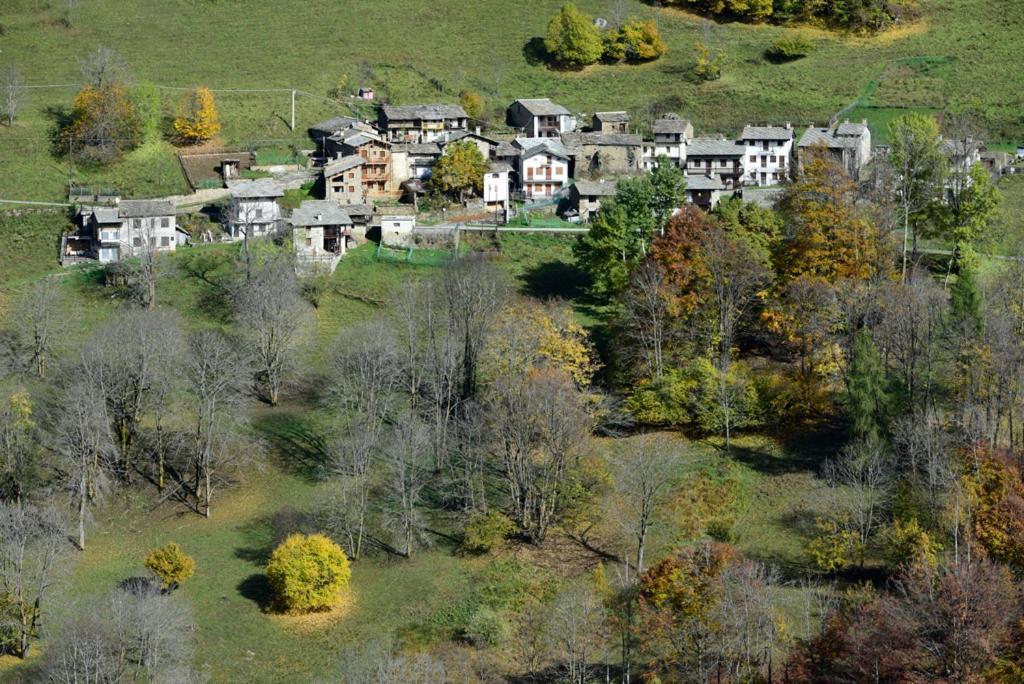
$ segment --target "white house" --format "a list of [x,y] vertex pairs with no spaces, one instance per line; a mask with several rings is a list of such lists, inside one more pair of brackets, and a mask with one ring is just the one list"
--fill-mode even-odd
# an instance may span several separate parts
[[525,199],[534,200],[549,198],[557,194],[567,186],[570,180],[570,167],[571,155],[558,139],[544,138],[517,138],[514,144],[522,150],[519,160],[519,179]]
[[82,259],[95,259],[104,264],[154,251],[174,251],[179,242],[174,203],[163,200],[119,200],[115,206],[81,206],[77,213],[78,228],[75,234],[67,236],[62,240],[61,263],[70,263]]
[[293,211],[289,222],[292,227],[292,237],[298,266],[304,270],[324,269],[332,273],[340,259],[347,251],[350,229],[353,223],[346,210],[331,200],[308,200],[303,202]]
[[825,150],[837,161],[843,165],[853,179],[859,178],[861,170],[870,162],[872,153],[871,142],[871,133],[866,120],[859,123],[851,123],[847,121],[828,127],[816,127],[812,125],[805,130],[797,145],[798,164],[803,165],[808,155],[813,154],[816,149]]
[[793,145],[795,135],[790,123],[783,126],[757,126],[747,125],[742,131],[739,142],[745,146],[746,159],[744,185],[769,186],[776,185],[788,179],[792,170]]
[[484,174],[483,183],[483,197],[487,210],[500,214],[502,221],[507,220],[507,214],[509,207],[509,188],[511,167],[504,163],[494,163],[488,172]]
[[394,247],[408,247],[411,241],[412,233],[416,226],[416,219],[415,214],[402,214],[394,212],[391,213],[382,213],[379,219],[380,225],[380,237],[382,245]]
[[277,200],[284,195],[284,188],[281,183],[268,179],[258,179],[232,184],[230,188],[231,198],[228,217],[228,232],[231,240],[239,240],[246,236],[251,237],[263,236],[273,233],[282,214]]
[[574,131],[577,126],[577,119],[564,107],[554,103],[549,99],[545,98],[537,99],[519,99],[512,103],[507,112],[507,123],[514,128],[521,129],[525,137],[536,138],[544,138],[559,137],[561,134]]
[[688,120],[682,119],[675,113],[667,113],[652,123],[653,140],[644,141],[643,152],[644,169],[653,170],[656,159],[664,155],[674,162],[677,167],[684,168],[686,163],[686,143],[693,138],[694,132],[693,126]]
[[686,157],[685,170],[688,175],[701,175],[716,174],[726,188],[737,188],[742,186],[746,172],[745,159],[745,147],[736,141],[719,138],[693,138],[686,142]]

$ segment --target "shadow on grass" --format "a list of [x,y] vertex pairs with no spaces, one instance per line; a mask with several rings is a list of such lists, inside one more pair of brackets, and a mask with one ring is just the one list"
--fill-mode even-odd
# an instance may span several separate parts
[[250,575],[240,582],[237,587],[239,594],[245,598],[250,600],[257,604],[262,612],[271,612],[273,607],[273,594],[268,579],[264,573],[255,573]]
[[266,414],[254,421],[254,428],[270,444],[274,456],[282,467],[297,473],[312,481],[317,481],[329,456],[327,444],[323,434],[303,416],[283,412]]
[[540,37],[532,37],[523,45],[522,52],[524,58],[527,63],[532,66],[542,66],[547,65],[549,56],[546,48],[544,44],[544,39]]
[[559,298],[567,300],[575,300],[583,297],[589,284],[589,279],[586,273],[575,265],[559,261],[549,261],[537,265],[525,271],[519,278],[525,283],[524,291],[531,296],[540,299]]

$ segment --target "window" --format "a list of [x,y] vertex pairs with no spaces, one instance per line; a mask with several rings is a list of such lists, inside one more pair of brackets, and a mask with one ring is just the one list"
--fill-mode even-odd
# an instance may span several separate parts
[[775,163],[777,162],[777,158],[776,155],[771,155],[770,158],[770,162]]
[[352,185],[348,186],[348,193],[354,193],[355,191],[355,190],[354,186],[350,186]]
[[166,218],[161,218],[161,220],[160,224],[162,228],[166,228],[169,227],[170,223],[169,224],[169,219],[165,217]]
[[254,217],[258,219],[263,217],[263,209],[261,208],[256,208],[254,211]]
[[163,236],[162,235],[160,245],[161,243],[161,247],[165,247],[165,248],[170,246],[170,240],[169,236]]
[[312,248],[312,238],[308,237],[306,238],[305,239],[305,246],[308,248]]
[[756,162],[757,157],[755,156],[757,155],[750,155],[749,160],[751,162]]
[[527,177],[528,179],[532,179],[534,175],[534,169],[530,166],[527,170]]
[[106,230],[100,232],[100,237],[101,241],[117,241],[119,237],[119,231],[115,230]]
[[137,229],[140,229],[142,224],[141,219],[134,219],[132,222],[133,227]]
[[156,240],[154,236],[150,236],[152,237],[149,237],[149,246],[151,247],[155,247],[156,245]]
[[763,141],[762,144],[762,150],[764,151],[768,151],[769,149],[769,142],[767,141]]
[[554,171],[554,175],[558,176],[563,174],[562,173],[563,169],[560,167],[556,167]]
[[765,155],[761,157],[761,161],[760,163],[761,167],[765,167],[767,164],[768,159]]
[[706,160],[706,167],[707,169],[711,169],[712,167],[712,161],[713,160],[710,159]]
[[137,237],[133,237],[132,243],[134,247],[141,247],[142,245],[142,240],[140,237],[136,236]]
[[99,260],[102,262],[114,261],[118,259],[119,252],[118,248],[114,247],[112,248],[101,248],[99,251]]

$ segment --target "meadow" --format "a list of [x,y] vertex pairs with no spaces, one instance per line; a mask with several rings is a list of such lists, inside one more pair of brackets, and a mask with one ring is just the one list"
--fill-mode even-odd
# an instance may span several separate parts
[[[626,13],[656,20],[670,48],[663,59],[644,65],[595,65],[579,71],[555,71],[536,61],[536,44],[561,0],[536,0],[510,4],[487,0],[443,10],[409,0],[312,4],[291,0],[251,0],[240,13],[238,4],[224,0],[82,0],[66,22],[64,4],[39,0],[8,0],[0,20],[0,64],[19,67],[30,85],[57,84],[66,87],[31,89],[14,128],[0,127],[0,198],[56,201],[65,196],[69,176],[84,185],[117,185],[125,195],[152,196],[186,190],[170,145],[155,142],[132,153],[121,162],[102,169],[73,168],[50,154],[50,137],[57,117],[71,102],[79,78],[77,59],[103,44],[121,52],[137,81],[161,85],[163,113],[172,116],[181,88],[202,84],[218,90],[299,88],[296,131],[289,130],[289,93],[218,92],[224,145],[277,149],[310,145],[304,131],[312,123],[337,114],[372,114],[367,108],[326,97],[343,77],[348,90],[369,84],[391,102],[454,101],[463,88],[483,93],[490,118],[500,122],[502,109],[514,98],[548,96],[577,111],[627,108],[642,127],[654,111],[673,110],[693,119],[697,132],[733,134],[747,122],[791,121],[798,126],[823,122],[841,110],[851,118],[867,118],[883,140],[885,122],[907,107],[927,111],[973,111],[983,120],[992,141],[1010,145],[1021,138],[1022,115],[1011,94],[1021,89],[1018,30],[1024,21],[1024,5],[1012,0],[921,0],[921,19],[874,37],[852,36],[805,28],[815,47],[806,59],[775,65],[764,57],[765,50],[790,28],[729,22],[709,29],[712,43],[727,53],[722,79],[702,84],[691,79],[695,42],[705,36],[704,19],[686,13],[626,0]],[[602,0],[583,0],[579,6],[597,17],[612,9]]]

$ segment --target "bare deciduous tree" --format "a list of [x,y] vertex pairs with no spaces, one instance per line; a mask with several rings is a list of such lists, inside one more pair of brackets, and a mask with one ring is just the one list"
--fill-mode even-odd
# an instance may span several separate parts
[[862,564],[864,559],[865,548],[874,532],[884,521],[884,517],[891,503],[895,481],[892,457],[885,446],[874,440],[866,440],[849,445],[838,458],[826,461],[823,467],[823,473],[832,490],[834,501],[833,510],[844,512],[849,516],[847,523],[857,535],[860,543]]
[[773,664],[781,643],[780,617],[775,608],[778,590],[781,582],[778,570],[755,562],[745,561],[728,567],[722,577],[722,596],[716,610],[721,629],[718,645],[724,669],[730,681],[774,681]]
[[364,682],[368,684],[435,684],[449,680],[443,663],[425,653],[401,653],[390,644],[376,641],[362,643],[351,653],[345,655],[332,678],[319,681],[323,684]]
[[194,403],[195,415],[192,456],[194,471],[193,493],[201,503],[204,517],[210,517],[215,472],[230,458],[230,449],[226,448],[226,434],[230,428],[229,423],[237,418],[234,410],[241,397],[246,368],[239,360],[235,342],[214,331],[200,331],[190,338],[190,353],[184,367]]
[[42,450],[39,445],[39,423],[33,417],[33,404],[30,395],[25,390],[15,390],[7,397],[0,396],[0,501],[21,502],[44,482],[42,467]]
[[566,680],[572,684],[585,684],[588,680],[588,664],[598,650],[604,632],[606,615],[600,598],[592,588],[580,586],[569,589],[558,596],[553,604],[548,623],[548,638],[557,646],[564,664]]
[[100,504],[108,488],[108,473],[113,469],[116,451],[110,432],[110,423],[103,403],[95,398],[88,383],[78,382],[65,390],[63,405],[51,438],[52,446],[58,457],[56,468],[60,482],[68,492],[77,509],[78,545],[82,551],[85,547],[85,533],[90,506]]
[[619,518],[627,529],[635,544],[633,573],[634,580],[644,572],[645,548],[649,531],[657,523],[656,512],[658,507],[668,496],[678,473],[679,461],[676,448],[667,437],[644,435],[633,440],[614,456],[611,464],[615,487],[620,496],[619,503],[622,507],[616,506]]
[[50,360],[59,350],[66,327],[65,323],[67,312],[65,311],[63,294],[59,281],[52,278],[46,278],[35,283],[26,295],[17,304],[11,318],[14,324],[18,351],[25,360],[25,364],[40,378],[44,377],[47,366]]
[[2,105],[2,113],[7,122],[8,127],[12,127],[15,119],[21,107],[24,96],[25,84],[24,77],[21,71],[12,65],[7,65],[0,72],[0,105]]
[[423,455],[428,452],[429,438],[425,427],[413,414],[406,414],[399,419],[383,451],[387,471],[385,475],[384,494],[387,507],[387,522],[393,533],[399,553],[407,558],[411,557],[416,540],[424,542],[426,538],[423,533],[420,508],[423,491],[427,483],[428,468]]
[[237,317],[242,333],[242,340],[253,361],[257,394],[273,407],[278,404],[283,385],[294,368],[295,355],[303,341],[309,319],[309,305],[302,297],[300,284],[290,263],[281,257],[272,259],[258,268],[251,279],[240,284],[235,298]]
[[647,259],[634,269],[624,297],[623,308],[619,324],[623,339],[619,346],[623,363],[629,374],[641,377],[662,378],[666,364],[666,355],[676,335],[675,327],[676,321],[672,303],[676,288],[668,281],[662,268],[653,260]]
[[130,84],[132,79],[126,62],[116,51],[107,47],[101,46],[85,57],[79,59],[78,64],[80,71],[85,82],[99,88],[115,83]]
[[461,385],[461,395],[464,400],[476,395],[477,364],[490,322],[505,302],[508,292],[507,282],[500,272],[481,256],[474,255],[459,259],[447,267],[444,278],[444,290],[447,296],[449,322],[454,328],[461,347],[462,372]]
[[46,603],[58,577],[67,544],[62,519],[53,509],[37,507],[27,503],[16,504],[0,502],[0,593],[11,602],[12,624],[7,625],[15,635],[14,654],[21,658],[28,657],[32,640],[36,636]]

